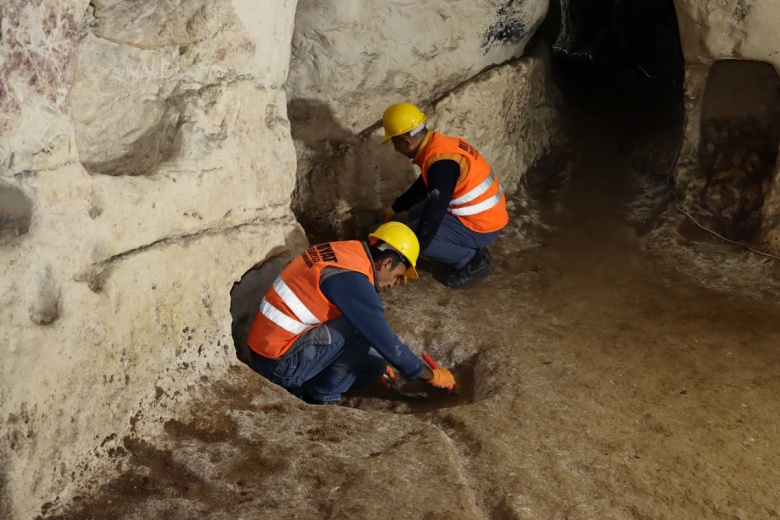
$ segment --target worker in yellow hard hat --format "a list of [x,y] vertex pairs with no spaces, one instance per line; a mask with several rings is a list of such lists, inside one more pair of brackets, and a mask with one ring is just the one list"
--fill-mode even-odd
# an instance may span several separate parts
[[252,368],[263,376],[308,402],[316,404],[337,403],[343,393],[351,387],[379,380],[386,375],[394,379],[393,367],[410,380],[420,378],[436,387],[452,389],[456,383],[448,369],[432,368],[426,365],[394,334],[386,321],[378,293],[410,278],[417,279],[416,265],[419,254],[419,243],[413,231],[401,222],[387,222],[371,233],[369,244],[358,241],[329,242],[312,246],[287,266],[266,293],[250,329],[247,342],[252,352]]
[[404,194],[398,197],[389,208],[380,211],[380,216],[386,221],[397,218],[398,213],[409,210],[408,221],[419,239],[421,255],[447,264],[454,269],[446,281],[447,286],[464,290],[494,272],[492,257],[486,247],[494,242],[508,222],[505,197],[497,177],[487,162],[477,150],[462,138],[452,137],[427,129],[425,114],[415,105],[403,102],[389,106],[383,114],[384,142],[391,141],[396,151],[410,159],[421,171],[420,175]]

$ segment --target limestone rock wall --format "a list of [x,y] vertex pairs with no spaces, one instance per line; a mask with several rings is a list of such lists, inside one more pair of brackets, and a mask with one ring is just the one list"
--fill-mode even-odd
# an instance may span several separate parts
[[0,5],[0,270],[0,342],[3,360],[0,375],[0,518],[33,518],[40,510],[52,511],[90,483],[91,477],[120,463],[124,437],[159,426],[159,419],[187,402],[188,393],[199,384],[219,378],[237,362],[231,338],[230,289],[250,267],[282,248],[302,248],[304,237],[289,207],[295,180],[295,156],[287,115],[287,98],[281,87],[287,76],[296,2],[292,0],[149,1],[69,0],[61,2],[13,1]]
[[[761,61],[771,65],[780,73],[780,37],[778,31],[780,24],[780,5],[773,0],[721,0],[717,2],[698,0],[674,0],[677,11],[683,51],[686,59],[684,140],[675,176],[679,190],[684,191],[693,184],[700,167],[699,153],[701,142],[702,107],[705,90],[712,66],[716,61],[732,59]],[[756,247],[771,254],[780,255],[780,168],[776,165],[763,205],[761,228],[753,243]]]
[[508,194],[514,192],[526,168],[547,149],[554,124],[549,92],[544,85],[546,58],[541,54],[527,55],[526,46],[547,13],[548,0],[525,1],[487,0],[483,2],[426,0],[411,2],[392,0],[378,5],[352,0],[301,0],[298,7],[289,79],[285,86],[288,95],[290,119],[298,157],[298,179],[293,208],[310,222],[344,234],[350,233],[351,218],[392,202],[416,176],[416,170],[388,144],[381,145],[381,119],[384,109],[395,102],[408,101],[419,105],[429,117],[429,126],[446,133],[462,136],[474,144],[492,164]]
[[[557,132],[557,125],[553,87],[549,72],[549,58],[546,52],[540,48],[527,53],[523,58],[490,70],[477,76],[454,90],[433,105],[430,126],[447,134],[465,136],[489,161],[494,171],[500,176],[502,186],[510,195],[519,188],[522,177],[535,161],[546,153]],[[394,165],[398,165],[399,157],[393,157]]]
[[3,356],[0,389],[0,518],[27,518],[50,513],[101,482],[100,475],[122,466],[125,438],[152,434],[184,409],[194,388],[220,378],[237,365],[231,330],[231,289],[251,267],[282,252],[300,250],[306,241],[290,205],[307,217],[341,225],[350,213],[390,202],[414,176],[411,165],[378,140],[383,108],[401,99],[416,102],[428,112],[431,127],[467,138],[489,158],[508,193],[513,192],[526,168],[548,148],[554,129],[545,54],[525,48],[547,11],[547,1],[390,1],[379,7],[355,1],[236,0],[159,2],[106,0],[14,1],[0,5],[0,267],[0,338]]

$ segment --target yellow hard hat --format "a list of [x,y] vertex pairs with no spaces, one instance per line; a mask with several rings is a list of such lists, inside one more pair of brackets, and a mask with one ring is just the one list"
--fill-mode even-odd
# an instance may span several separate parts
[[390,106],[383,112],[383,125],[385,132],[383,143],[386,142],[392,138],[409,132],[423,123],[426,119],[425,114],[421,112],[419,108],[411,103],[401,102]]
[[369,234],[369,238],[383,241],[399,253],[408,263],[406,272],[404,274],[405,278],[417,279],[416,263],[418,258],[420,249],[419,242],[414,232],[407,226],[401,222],[391,221],[379,226],[373,233]]

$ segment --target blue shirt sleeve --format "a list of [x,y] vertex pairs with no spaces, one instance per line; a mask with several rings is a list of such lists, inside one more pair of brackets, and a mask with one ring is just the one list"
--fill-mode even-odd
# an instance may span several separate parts
[[375,288],[364,274],[351,271],[346,271],[326,277],[320,284],[320,288],[327,299],[339,308],[343,315],[389,364],[398,370],[409,380],[417,379],[423,370],[422,362],[392,331],[384,316],[383,308]]
[[453,160],[440,160],[433,163],[428,172],[427,197],[417,227],[415,231],[419,241],[420,251],[425,251],[433,240],[443,220],[455,190],[460,172],[460,168],[457,162]]

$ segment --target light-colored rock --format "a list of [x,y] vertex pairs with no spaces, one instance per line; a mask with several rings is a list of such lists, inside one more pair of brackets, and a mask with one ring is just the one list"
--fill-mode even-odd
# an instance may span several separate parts
[[553,93],[546,56],[538,53],[504,66],[495,68],[466,83],[436,103],[429,127],[447,134],[463,137],[478,149],[487,160],[500,179],[505,192],[512,194],[517,190],[522,177],[538,158],[548,151],[554,135],[558,130],[552,101]]
[[780,23],[780,13],[774,0],[674,0],[678,16],[683,51],[687,62],[698,63],[709,63],[724,59],[740,59],[764,61],[780,67],[780,42],[777,38],[777,28]]
[[74,157],[72,142],[72,129],[67,116],[69,88],[78,38],[87,4],[87,0],[71,0],[56,4],[42,3],[4,2],[0,7],[3,36],[0,45],[0,128],[0,178],[7,178],[12,174],[21,175],[57,167]]
[[753,242],[753,246],[758,250],[768,252],[776,256],[780,256],[780,174],[776,173],[769,184],[768,193],[764,200],[764,205],[762,211],[762,227],[758,235]]
[[285,86],[291,101],[304,100],[327,107],[333,120],[323,131],[334,125],[349,133],[356,134],[377,123],[386,106],[399,101],[409,101],[426,104],[446,94],[459,84],[472,78],[486,68],[521,56],[527,43],[546,15],[548,5],[546,1],[514,3],[501,0],[470,1],[466,0],[446,1],[430,0],[414,1],[396,0],[374,4],[353,0],[301,0],[298,7],[289,80]]
[[134,431],[155,431],[168,406],[175,409],[188,403],[188,394],[204,377],[218,379],[237,362],[231,336],[231,289],[247,270],[278,250],[299,249],[306,241],[289,208],[295,177],[295,159],[282,84],[286,78],[296,2],[281,0],[259,5],[249,1],[193,2],[79,2],[3,4],[3,48],[0,134],[1,268],[0,342],[3,346],[0,393],[2,488],[0,518],[32,518],[42,509],[53,512],[76,492],[100,484],[95,476],[116,469],[118,461],[110,457]]
[[293,201],[296,213],[342,236],[355,234],[354,218],[391,203],[417,176],[416,170],[389,145],[381,145],[381,116],[386,107],[401,100],[415,103],[425,111],[431,122],[441,121],[438,130],[471,139],[497,170],[507,193],[512,194],[525,170],[548,149],[552,121],[543,55],[525,59],[517,64],[508,62],[523,55],[528,41],[547,13],[547,1],[526,2],[518,5],[495,1],[477,2],[384,2],[381,7],[353,1],[332,1],[301,1],[297,12],[290,77],[285,86],[290,100],[290,117],[298,160],[298,183]]

